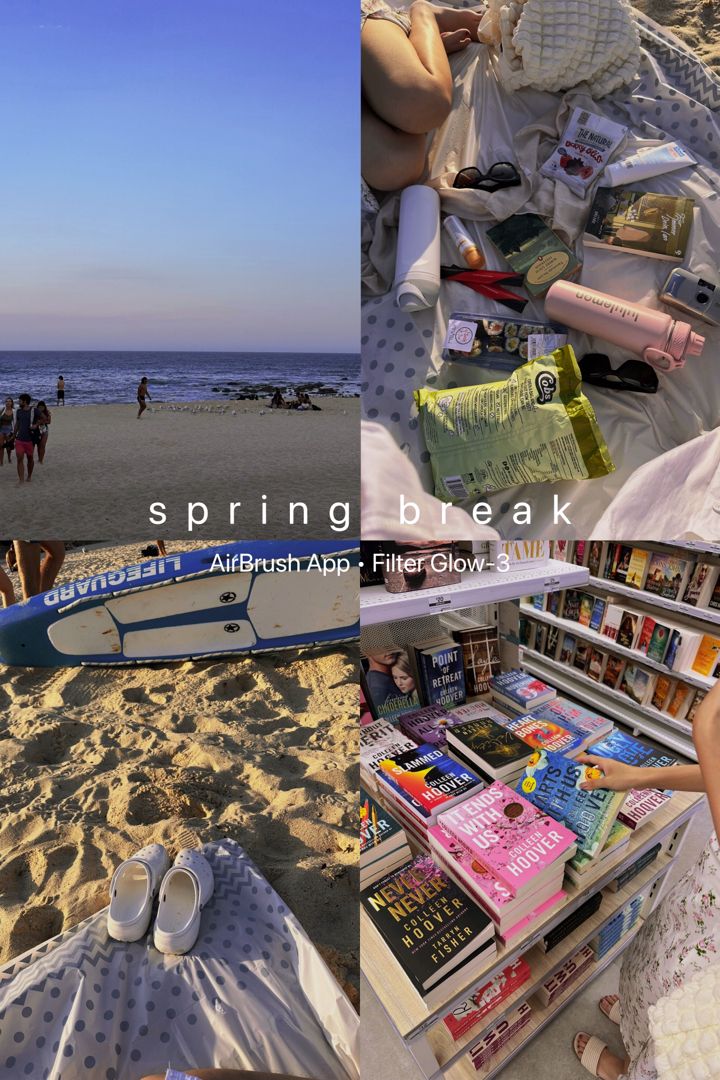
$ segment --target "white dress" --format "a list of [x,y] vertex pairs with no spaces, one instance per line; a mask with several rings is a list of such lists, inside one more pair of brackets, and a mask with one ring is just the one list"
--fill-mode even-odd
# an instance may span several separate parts
[[621,1035],[632,1064],[621,1080],[657,1080],[654,1048],[649,1029],[648,1008],[692,976],[720,958],[720,846],[714,834],[695,866],[670,890],[652,914],[625,953],[620,978]]

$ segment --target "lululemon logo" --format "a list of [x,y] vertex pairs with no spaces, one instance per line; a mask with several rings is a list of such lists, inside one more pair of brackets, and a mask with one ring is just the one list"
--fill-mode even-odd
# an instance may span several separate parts
[[535,383],[538,394],[537,400],[538,404],[546,404],[552,401],[557,385],[557,379],[551,372],[545,371],[536,376]]

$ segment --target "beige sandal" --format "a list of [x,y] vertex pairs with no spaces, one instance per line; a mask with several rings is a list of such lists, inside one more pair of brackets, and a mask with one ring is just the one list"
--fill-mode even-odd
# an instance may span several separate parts
[[[620,1002],[617,996],[611,1008],[606,1012],[602,1007],[602,998],[598,1005],[598,1006],[603,1015],[613,1023],[619,1026],[620,1025],[621,1017]],[[606,995],[606,997],[615,996],[613,995]]]
[[[581,1065],[594,1076],[599,1076],[597,1071],[602,1054],[608,1047],[602,1040],[595,1036],[589,1036],[583,1032],[579,1032],[575,1037],[573,1041],[573,1049]],[[578,1041],[582,1036],[587,1036],[588,1041],[582,1053],[579,1051]]]

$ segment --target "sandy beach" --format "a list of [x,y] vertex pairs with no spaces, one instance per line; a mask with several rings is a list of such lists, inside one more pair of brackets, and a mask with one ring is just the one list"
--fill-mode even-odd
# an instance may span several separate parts
[[690,46],[705,63],[716,71],[720,71],[720,5],[714,0],[634,0],[634,6],[657,22],[671,29]]
[[[295,913],[351,997],[357,1003],[357,683],[353,648],[299,654],[281,653],[233,661],[157,665],[109,670],[100,668],[49,669],[3,668],[0,672],[0,752],[4,781],[0,804],[0,962],[4,962],[106,906],[111,874],[119,862],[149,842],[162,842],[171,850],[228,837],[241,844]],[[59,582],[138,561],[137,544],[68,554]],[[172,544],[172,551],[202,545]]]
[[[207,523],[194,527],[193,537],[258,539],[331,536],[329,510],[334,502],[351,503],[348,530],[334,534],[349,537],[358,533],[359,445],[359,399],[330,397],[318,399],[322,412],[272,411],[262,402],[204,403],[154,406],[138,421],[136,404],[54,407],[45,463],[36,465],[31,484],[18,484],[14,458],[0,469],[0,497],[4,536],[26,535],[31,521],[33,535],[99,537],[109,534],[119,540],[133,540],[151,535],[187,536],[188,502],[204,503],[208,510]],[[152,502],[166,503],[167,524],[149,525],[149,507]],[[289,503],[303,501],[309,506],[307,528],[298,510],[295,527],[289,524]],[[242,502],[233,526],[229,520],[229,503]],[[261,520],[264,505],[268,520]],[[336,520],[342,524],[342,510]]]

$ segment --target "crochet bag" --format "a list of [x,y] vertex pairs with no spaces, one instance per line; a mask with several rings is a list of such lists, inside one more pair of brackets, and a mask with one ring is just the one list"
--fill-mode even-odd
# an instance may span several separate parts
[[640,61],[639,35],[630,5],[624,0],[488,0],[487,10],[479,28],[478,37],[499,49],[498,74],[506,89],[515,90],[528,87],[555,92],[569,89],[585,82],[590,84],[593,98],[598,99],[632,81]]
[[675,989],[649,1009],[649,1024],[655,1050],[655,1066],[660,1080],[717,1080],[720,1070],[720,964],[714,964],[709,968],[694,975],[682,986]]

